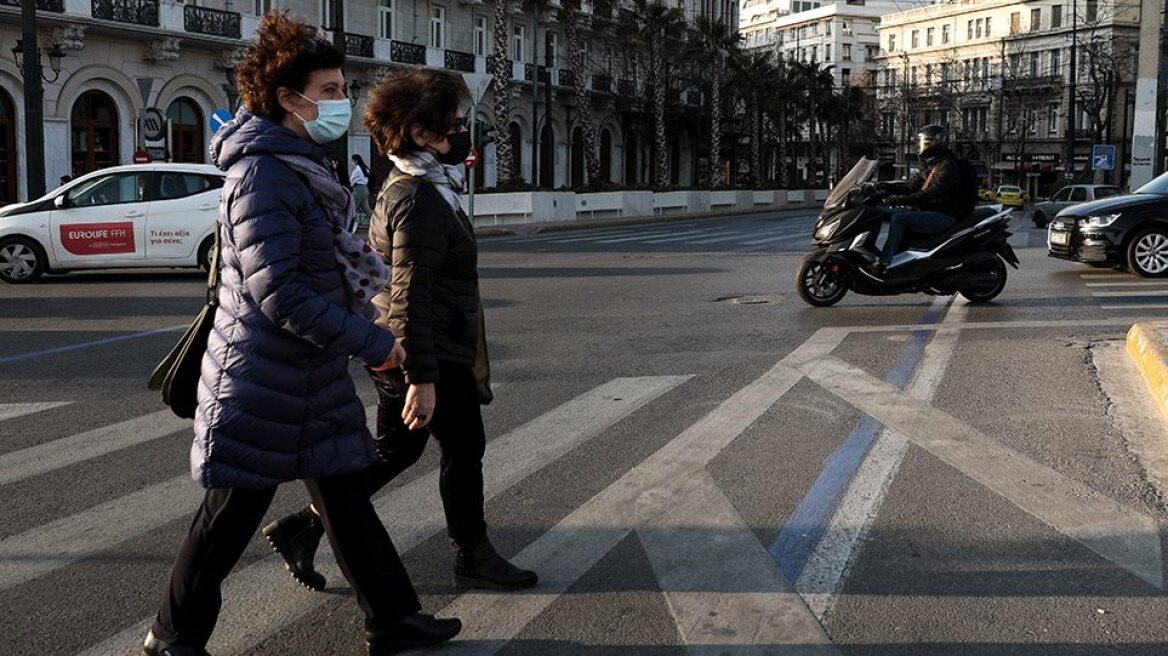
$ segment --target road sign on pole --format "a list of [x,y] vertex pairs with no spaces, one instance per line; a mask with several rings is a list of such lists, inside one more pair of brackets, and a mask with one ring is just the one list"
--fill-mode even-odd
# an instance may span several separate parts
[[1102,144],[1094,144],[1092,151],[1092,169],[1098,171],[1112,171],[1115,169],[1116,149],[1116,145]]
[[216,132],[224,125],[232,120],[232,115],[227,109],[217,109],[212,114],[209,120],[210,128],[213,135]]
[[476,148],[472,147],[465,162],[468,168],[473,169],[477,166],[479,155]]

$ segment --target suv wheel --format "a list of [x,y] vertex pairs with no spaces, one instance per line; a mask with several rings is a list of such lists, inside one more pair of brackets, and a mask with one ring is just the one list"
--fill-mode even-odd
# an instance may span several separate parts
[[1044,228],[1048,223],[1045,216],[1043,212],[1039,211],[1035,211],[1032,217],[1033,222],[1036,228]]
[[0,241],[0,279],[13,284],[17,284],[33,282],[40,278],[47,268],[47,258],[44,251],[36,241],[25,237],[16,236]]
[[1128,245],[1127,254],[1127,263],[1130,270],[1142,277],[1161,277],[1168,276],[1168,230],[1162,227],[1149,227],[1136,234]]

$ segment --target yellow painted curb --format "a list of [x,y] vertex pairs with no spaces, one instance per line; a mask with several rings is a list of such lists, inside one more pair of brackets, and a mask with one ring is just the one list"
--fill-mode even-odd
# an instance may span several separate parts
[[1168,342],[1168,323],[1156,323],[1144,322],[1135,324],[1128,332],[1126,342],[1127,352],[1137,366],[1148,388],[1154,396],[1157,406],[1164,418],[1168,421]]

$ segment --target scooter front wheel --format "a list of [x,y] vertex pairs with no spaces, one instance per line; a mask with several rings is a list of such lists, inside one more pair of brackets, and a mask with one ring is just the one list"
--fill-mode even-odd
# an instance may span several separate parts
[[844,274],[837,268],[824,262],[818,253],[814,253],[804,258],[796,274],[796,285],[800,298],[810,305],[818,307],[825,307],[833,305],[842,299],[848,291]]

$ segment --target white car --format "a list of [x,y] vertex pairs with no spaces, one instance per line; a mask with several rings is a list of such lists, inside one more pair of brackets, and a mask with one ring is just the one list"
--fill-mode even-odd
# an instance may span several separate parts
[[218,214],[219,196],[226,175],[213,165],[157,163],[106,168],[81,176],[36,200],[0,208],[0,279],[10,283],[33,282],[47,272],[62,272],[81,269],[140,267],[208,267],[213,245],[213,230]]

